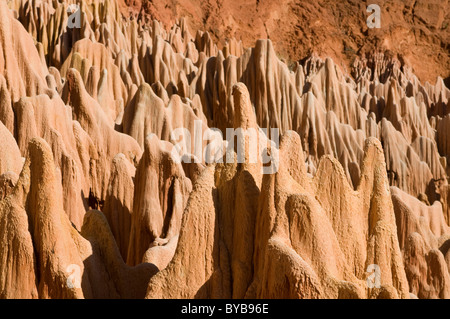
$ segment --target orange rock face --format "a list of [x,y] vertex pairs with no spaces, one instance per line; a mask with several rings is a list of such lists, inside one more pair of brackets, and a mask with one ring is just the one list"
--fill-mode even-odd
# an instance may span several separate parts
[[[254,46],[255,39],[268,38],[273,41],[278,54],[288,62],[303,59],[313,52],[323,56],[329,56],[341,67],[350,70],[356,56],[376,51],[387,51],[413,66],[416,75],[423,81],[435,82],[437,76],[450,77],[450,56],[449,52],[450,36],[450,8],[448,0],[426,0],[408,1],[384,0],[360,1],[356,0],[336,1],[323,0],[313,1],[287,0],[259,0],[255,1],[243,0],[204,1],[200,0],[119,0],[119,7],[124,15],[148,20],[157,19],[169,27],[182,17],[189,17],[188,24],[192,30],[208,31],[210,37],[223,45],[230,39],[235,38],[241,40],[246,47]],[[368,28],[366,21],[370,14],[367,10],[368,4],[376,4],[380,6],[381,20],[381,28]]]
[[[450,298],[450,187],[448,183],[450,151],[450,92],[443,78],[448,76],[449,56],[441,52],[447,42],[448,6],[441,2],[404,4],[386,0],[385,24],[393,20],[396,12],[403,10],[402,19],[389,31],[364,29],[330,37],[334,30],[355,30],[365,16],[343,17],[341,27],[331,21],[358,4],[349,1],[347,6],[320,1],[309,5],[263,1],[250,4],[227,1],[217,8],[212,4],[198,6],[194,0],[161,7],[162,1],[81,1],[78,8],[68,7],[76,1],[0,1],[0,263],[0,298]],[[339,51],[341,45],[366,49],[350,57]],[[403,31],[409,24],[417,44]],[[202,26],[213,33],[200,31],[199,19],[207,14]],[[314,51],[305,59],[290,64],[280,53],[295,61]],[[314,20],[314,10],[319,10],[322,19]],[[294,23],[293,12],[305,19]],[[292,33],[303,40],[294,45]],[[280,28],[281,15],[286,17],[285,26]],[[377,52],[362,54],[377,45]],[[432,78],[434,85],[420,80]],[[405,47],[417,49],[406,54]],[[422,34],[432,37],[426,42]]]

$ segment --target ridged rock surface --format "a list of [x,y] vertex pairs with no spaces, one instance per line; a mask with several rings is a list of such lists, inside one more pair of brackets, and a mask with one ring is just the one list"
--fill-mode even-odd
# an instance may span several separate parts
[[[80,0],[80,28],[69,28],[67,8],[77,1],[0,1],[0,290],[0,298],[410,298],[450,298],[450,187],[448,183],[450,152],[450,91],[440,76],[432,83],[419,81],[407,59],[401,61],[381,52],[355,57],[349,74],[331,58],[314,55],[290,65],[281,60],[271,39],[256,40],[248,49],[233,37],[223,44],[206,32],[190,33],[186,19],[178,19],[173,26],[121,16],[126,9],[115,1]],[[255,141],[246,135],[236,137],[246,146],[243,154],[234,142],[213,164],[203,152],[213,137],[223,149],[232,143],[225,141],[227,129],[260,132]],[[252,161],[253,149],[280,160],[269,174],[264,160]],[[379,270],[379,287],[367,284],[373,265]],[[279,128],[280,144],[269,142],[275,138],[270,129]],[[221,129],[222,136],[211,128]]]

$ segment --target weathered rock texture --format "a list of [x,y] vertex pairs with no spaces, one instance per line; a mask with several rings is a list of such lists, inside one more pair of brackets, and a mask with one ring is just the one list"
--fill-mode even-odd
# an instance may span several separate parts
[[[299,60],[313,52],[332,57],[335,62],[344,68],[350,69],[355,56],[379,50],[387,50],[392,54],[413,65],[416,73],[422,81],[435,81],[436,76],[440,75],[446,77],[450,77],[450,8],[448,0],[419,0],[413,1],[379,0],[364,1],[352,0],[336,1],[324,0],[312,1],[290,0],[260,0],[256,1],[236,0],[208,1],[198,0],[118,0],[123,15],[146,20],[156,19],[170,26],[182,17],[189,17],[188,24],[191,30],[207,31],[208,37],[223,45],[228,42],[228,49],[240,51],[243,46],[253,46],[256,38],[268,38],[272,39],[279,55],[288,62]],[[366,21],[372,12],[366,12],[368,4],[378,4],[381,10],[381,28],[368,28]]]
[[[178,19],[169,30],[156,20],[130,19],[121,15],[128,9],[114,1],[80,0],[80,27],[70,28],[68,6],[77,1],[15,0],[0,3],[0,298],[410,298],[450,298],[450,187],[448,183],[450,152],[450,92],[441,76],[423,84],[411,69],[415,59],[399,60],[384,52],[355,56],[350,74],[333,61],[342,62],[337,54],[323,59],[313,53],[306,60],[289,65],[280,58],[271,39],[258,40],[248,48],[232,37],[224,45],[206,32],[190,33],[186,19]],[[420,19],[426,28],[435,24],[437,44],[447,32],[440,30],[447,16],[447,7],[429,5],[424,15],[413,10],[412,19]],[[235,138],[246,146],[241,155],[237,144],[225,141],[226,129],[260,132],[255,141],[246,135]],[[218,137],[217,144],[226,149],[213,164],[202,153],[210,145],[207,138]],[[267,174],[265,160],[252,161],[252,150],[262,150],[266,157],[279,158],[275,170]],[[379,270],[379,286],[370,286],[370,269],[374,264]],[[448,59],[430,66],[448,76]],[[280,143],[270,143],[275,137],[271,128],[279,128]],[[257,1],[264,10],[272,8],[264,1]],[[211,128],[221,129],[223,136],[213,132]],[[434,22],[433,10],[441,12]]]

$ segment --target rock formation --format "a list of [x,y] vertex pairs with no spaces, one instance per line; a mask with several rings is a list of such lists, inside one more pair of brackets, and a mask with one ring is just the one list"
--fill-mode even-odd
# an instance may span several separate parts
[[[224,44],[223,34],[198,31],[191,35],[192,24],[182,17],[169,26],[148,18],[157,14],[162,21],[172,16],[158,9],[159,0],[143,8],[140,17],[126,15],[140,6],[107,0],[57,1],[45,0],[16,0],[0,2],[0,255],[0,298],[450,298],[450,187],[448,183],[450,152],[450,91],[440,76],[432,84],[420,81],[410,64],[417,60],[381,51],[354,56],[348,72],[336,54],[313,54],[292,64],[281,58],[269,34],[249,45],[231,37]],[[431,15],[412,12],[424,22],[417,30],[442,27],[447,13],[444,9],[435,22]],[[272,7],[265,1],[257,1],[264,12]],[[435,38],[441,41],[446,31],[438,30]],[[445,60],[438,70],[446,77]],[[73,15],[78,15],[79,25],[73,26]],[[414,65],[423,76],[423,65]],[[205,27],[217,18],[215,12]]]

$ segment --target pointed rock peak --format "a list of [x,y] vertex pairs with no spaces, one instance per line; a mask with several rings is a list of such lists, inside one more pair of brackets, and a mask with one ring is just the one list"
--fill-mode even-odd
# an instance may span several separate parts
[[161,152],[160,141],[156,134],[151,133],[150,132],[145,139],[144,146],[144,155],[147,160],[147,162],[150,166],[153,165],[158,165],[158,164],[160,160]]
[[166,90],[159,80],[157,82],[152,84],[152,91],[163,101],[165,105],[167,105],[169,101],[169,96]]
[[325,60],[325,69],[328,74],[334,73],[335,71],[335,65],[332,59],[328,57]]
[[373,137],[370,137],[366,139],[364,147],[364,153],[368,153],[371,148],[377,151],[378,156],[381,156],[380,159],[384,159],[383,153],[383,149],[381,143],[377,138]]
[[257,128],[256,119],[255,115],[247,87],[243,83],[239,82],[233,86],[232,94],[233,94],[235,109],[236,111],[234,121],[234,128],[241,128],[245,129],[252,128]]
[[64,90],[67,95],[66,97],[68,101],[70,101],[77,97],[79,98],[84,90],[84,85],[83,80],[80,73],[75,69],[71,68],[67,71],[65,87]]
[[272,41],[269,39],[258,39],[255,46],[255,52],[260,53],[258,54],[265,53],[269,54],[275,52],[274,49]]
[[301,181],[303,180],[306,175],[306,170],[304,156],[300,138],[299,134],[294,131],[289,130],[285,132],[281,137],[280,142],[280,149],[279,153],[282,158],[282,161],[280,165],[281,169],[286,169],[290,174],[298,183],[302,185]]
[[45,140],[41,138],[33,138],[29,143],[28,148],[31,161],[31,172],[32,184],[34,179],[36,179],[36,185],[42,185],[54,179],[55,175],[52,150]]
[[22,164],[21,155],[20,151],[16,142],[10,131],[5,127],[0,120],[0,136],[2,147],[1,145],[0,160],[0,174],[10,171],[19,174],[22,168]]
[[149,96],[154,95],[156,96],[151,87],[148,83],[144,82],[146,83],[141,84],[138,89],[137,94],[140,96]]

